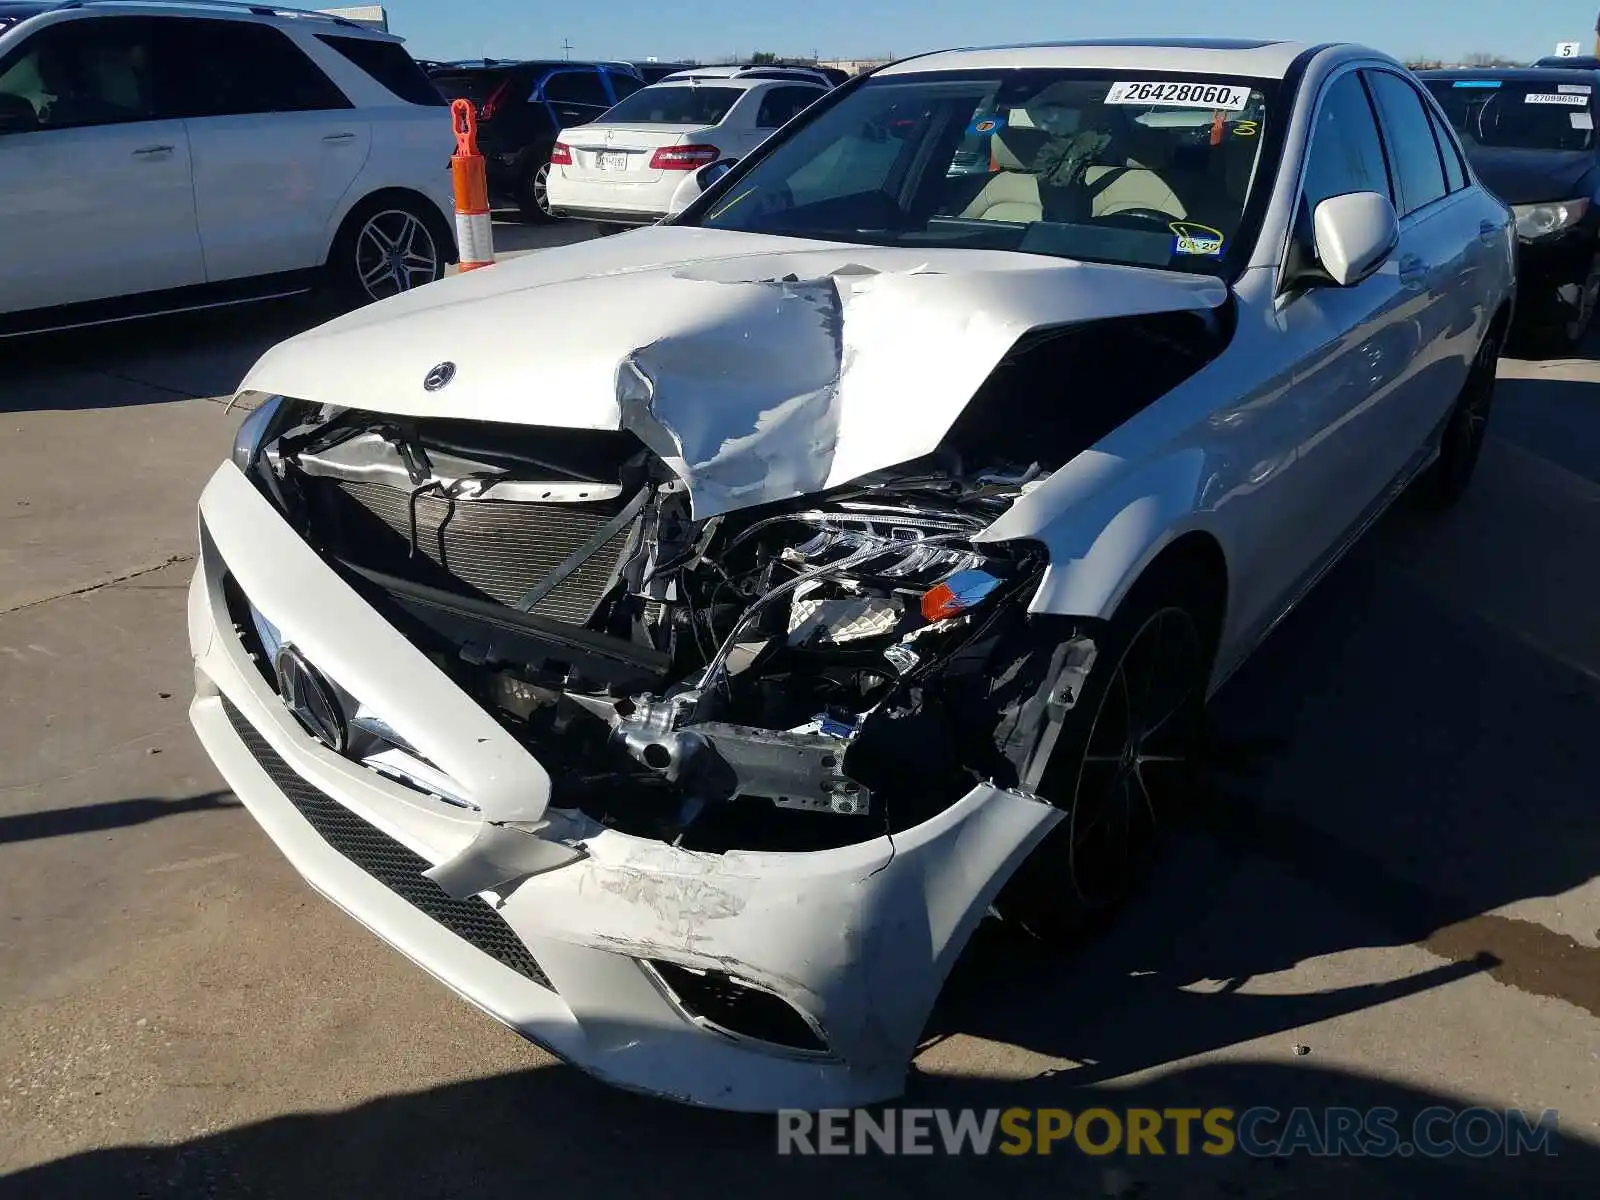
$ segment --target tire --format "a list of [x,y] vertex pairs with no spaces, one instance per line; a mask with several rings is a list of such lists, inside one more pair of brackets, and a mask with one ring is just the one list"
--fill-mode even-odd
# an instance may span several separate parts
[[337,237],[327,265],[328,287],[337,302],[347,307],[360,307],[442,279],[449,261],[449,232],[442,220],[423,199],[401,194],[384,194],[365,201],[350,214]]
[[1480,347],[1461,392],[1452,409],[1441,437],[1439,456],[1415,482],[1413,494],[1422,507],[1441,512],[1455,505],[1465,493],[1475,472],[1492,406],[1500,347],[1500,334],[1491,332]]
[[1042,841],[1002,890],[996,910],[1042,941],[1059,945],[1077,943],[1109,919],[1141,887],[1153,862],[1163,824],[1198,796],[1196,764],[1200,756],[1206,683],[1209,676],[1218,613],[1197,598],[1205,594],[1183,571],[1157,569],[1141,579],[1109,624],[1096,637],[1096,660],[1079,698],[1067,715],[1038,791],[1067,815]]
[[526,224],[547,224],[556,220],[555,216],[550,212],[546,182],[550,169],[549,150],[529,154],[523,169],[523,181],[519,189],[518,202],[520,217]]

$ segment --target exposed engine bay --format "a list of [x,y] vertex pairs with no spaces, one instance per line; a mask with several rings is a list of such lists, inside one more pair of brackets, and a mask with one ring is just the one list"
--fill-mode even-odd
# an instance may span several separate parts
[[[693,522],[680,482],[628,432],[511,428],[445,420],[402,421],[364,412],[298,403],[253,466],[253,477],[314,547],[449,675],[507,725],[551,773],[555,807],[579,808],[602,822],[699,848],[816,848],[864,840],[924,818],[972,786],[971,754],[946,738],[944,756],[927,754],[929,731],[907,718],[932,714],[926,690],[995,633],[1045,565],[1037,546],[973,546],[970,540],[1045,472],[1040,464],[971,473],[933,463],[861,482],[830,495]],[[383,734],[383,721],[352,711],[356,733]],[[423,769],[396,776],[448,798]],[[382,771],[402,756],[376,754],[368,762]],[[409,749],[390,730],[390,749]]]
[[[246,471],[304,538],[377,610],[513,733],[551,774],[553,808],[579,810],[605,824],[695,849],[822,849],[869,839],[922,822],[982,782],[1032,790],[1052,740],[1046,696],[1073,665],[1075,620],[1026,614],[1047,560],[1042,544],[972,540],[1065,461],[1214,358],[1229,331],[1212,317],[1179,312],[1037,334],[1010,354],[933,454],[826,491],[695,519],[686,483],[636,432],[402,416],[282,400]],[[471,808],[443,775],[354,697],[344,697],[345,753],[405,783]],[[1097,390],[1094,403],[1050,400],[1109,348],[1118,350],[1122,387]],[[254,613],[238,613],[240,629],[273,659],[275,634]]]

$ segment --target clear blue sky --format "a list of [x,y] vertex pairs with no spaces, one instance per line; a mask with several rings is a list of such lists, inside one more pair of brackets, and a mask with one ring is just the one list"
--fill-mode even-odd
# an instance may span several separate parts
[[[1422,55],[1452,59],[1480,50],[1528,60],[1553,51],[1557,41],[1578,40],[1591,49],[1599,0],[1523,4],[1505,0],[1341,0],[1322,3],[1288,0],[1275,5],[1206,5],[1176,0],[1119,0],[1082,6],[1067,0],[989,0],[961,5],[940,0],[937,13],[923,0],[560,0],[388,0],[390,26],[419,58],[561,56],[563,41],[570,41],[572,58],[710,58],[762,50],[838,58],[900,56],[942,47],[1099,36],[1263,36],[1312,41],[1357,40],[1402,57]],[[320,0],[329,5],[356,0]],[[1225,7],[1240,15],[1219,15]]]

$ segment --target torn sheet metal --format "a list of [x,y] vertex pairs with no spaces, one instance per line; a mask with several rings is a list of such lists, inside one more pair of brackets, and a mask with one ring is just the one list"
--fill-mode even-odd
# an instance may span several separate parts
[[[542,252],[373,305],[286,341],[265,354],[240,385],[245,389],[388,413],[594,429],[631,428],[666,457],[688,485],[696,519],[828,488],[930,452],[1012,345],[1029,329],[1144,313],[1210,309],[1224,303],[1227,288],[1219,279],[997,251],[886,248],[663,226]],[[456,364],[452,381],[430,393],[423,380],[444,361]]]

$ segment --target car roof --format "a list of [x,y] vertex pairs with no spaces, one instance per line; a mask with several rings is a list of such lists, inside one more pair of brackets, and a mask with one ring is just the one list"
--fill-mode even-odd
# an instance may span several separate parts
[[1578,68],[1551,68],[1517,67],[1513,68],[1456,68],[1423,70],[1415,73],[1422,79],[1499,80],[1546,84],[1564,82],[1594,84],[1596,71],[1590,69]]
[[[1105,39],[1004,45],[939,51],[904,59],[877,69],[873,75],[897,75],[936,71],[1046,68],[1118,69],[1225,74],[1282,79],[1300,56],[1315,48],[1302,42],[1232,39]],[[1369,51],[1375,57],[1388,58]]]
[[656,81],[639,90],[658,90],[665,87],[676,87],[695,86],[695,80],[704,81],[703,86],[726,87],[745,90],[772,83],[788,83],[815,87],[826,91],[826,85],[816,80],[800,79],[776,79],[712,75],[708,76],[670,76]]
[[465,74],[475,72],[488,72],[518,70],[593,69],[604,66],[624,69],[631,65],[621,62],[604,62],[584,60],[555,60],[489,59],[441,63],[436,74]]
[[1538,69],[1600,69],[1600,59],[1592,56],[1547,56],[1536,61],[1531,67]]
[[404,39],[395,34],[330,13],[267,3],[248,3],[243,0],[118,0],[56,0],[52,3],[15,2],[0,0],[0,18],[20,20],[51,13],[88,13],[100,15],[121,14],[151,16],[218,18],[299,28],[308,23],[336,26],[339,36],[362,37],[372,40],[401,43]]

